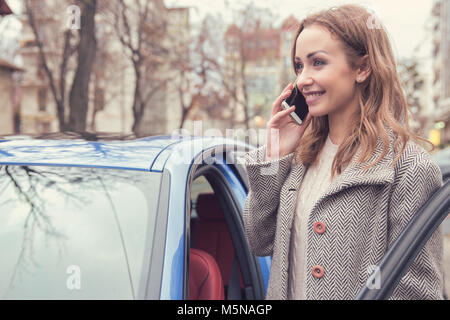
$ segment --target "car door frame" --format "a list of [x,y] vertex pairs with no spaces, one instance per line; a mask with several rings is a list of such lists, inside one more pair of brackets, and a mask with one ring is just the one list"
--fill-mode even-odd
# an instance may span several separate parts
[[[186,199],[190,199],[190,187],[193,181],[198,177],[202,175],[207,179],[215,193],[218,195],[217,199],[223,211],[229,213],[224,215],[231,235],[237,258],[241,267],[242,276],[244,283],[246,296],[248,300],[256,299],[260,300],[265,298],[265,291],[264,280],[261,273],[260,264],[255,256],[252,254],[245,236],[242,214],[243,210],[242,202],[238,198],[243,196],[245,198],[247,194],[247,186],[241,176],[242,170],[237,167],[234,158],[232,163],[228,164],[227,152],[232,150],[236,151],[236,146],[226,145],[221,145],[204,150],[200,156],[201,160],[194,161],[194,165],[191,169],[189,175]],[[188,298],[189,259],[187,258],[184,279],[184,299]],[[190,228],[189,223],[186,223],[186,234],[185,243],[187,244],[186,255],[187,257],[190,248]],[[190,201],[186,201],[186,221],[190,221]],[[234,190],[241,187],[240,196],[236,194]]]

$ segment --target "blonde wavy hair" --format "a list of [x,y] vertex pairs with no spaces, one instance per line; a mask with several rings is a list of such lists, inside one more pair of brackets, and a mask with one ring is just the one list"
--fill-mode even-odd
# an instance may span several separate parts
[[[357,92],[359,104],[358,111],[349,122],[349,133],[340,145],[332,165],[332,179],[336,173],[340,174],[351,161],[360,145],[361,151],[358,161],[363,164],[369,159],[376,147],[378,136],[383,140],[383,151],[380,157],[364,168],[367,169],[379,162],[388,151],[390,141],[385,125],[391,128],[395,137],[394,149],[397,154],[398,137],[401,137],[403,144],[401,151],[396,157],[392,166],[397,162],[406,147],[407,141],[412,138],[420,144],[420,140],[431,145],[431,152],[435,148],[430,141],[417,135],[410,129],[408,115],[409,109],[400,82],[393,53],[387,33],[381,23],[376,24],[375,28],[368,28],[368,22],[373,23],[373,17],[365,8],[355,5],[343,5],[318,12],[307,17],[301,22],[293,40],[292,53],[292,63],[295,71],[295,62],[296,42],[299,35],[305,28],[314,24],[325,27],[344,44],[347,61],[352,68],[358,67],[355,62],[367,54],[371,72],[368,78],[357,86]],[[308,166],[314,163],[328,136],[328,115],[318,117],[314,117],[304,134],[295,152],[295,163],[301,162]]]

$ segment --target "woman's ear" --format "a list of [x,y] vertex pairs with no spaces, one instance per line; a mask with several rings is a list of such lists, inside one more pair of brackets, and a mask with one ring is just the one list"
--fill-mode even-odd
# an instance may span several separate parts
[[361,57],[359,62],[356,74],[356,82],[360,83],[365,81],[370,75],[371,71],[371,69],[369,61],[369,57],[370,56],[366,55],[362,57]]

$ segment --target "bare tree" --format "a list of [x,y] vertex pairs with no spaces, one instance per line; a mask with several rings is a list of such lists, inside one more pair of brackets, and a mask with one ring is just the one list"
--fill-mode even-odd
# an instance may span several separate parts
[[[184,123],[188,117],[189,113],[195,105],[199,94],[198,92],[194,93],[192,92],[191,83],[190,78],[189,80],[188,70],[180,69],[180,84],[178,87],[178,92],[180,101],[181,113],[181,117],[179,127],[180,129],[183,128]],[[188,98],[190,102],[185,102]]]
[[[217,63],[216,58],[208,53],[211,46],[211,35],[208,23],[212,17],[208,16],[203,19],[199,32],[192,43],[192,47],[188,55],[185,51],[176,51],[180,57],[174,60],[179,62],[173,65],[179,72],[179,78],[178,91],[179,95],[181,116],[179,128],[182,128],[190,113],[194,108],[199,107],[204,110],[207,110],[207,105],[204,105],[208,98],[214,90],[211,85],[211,72],[214,72],[214,67]],[[210,60],[215,61],[212,65]]]
[[[65,110],[65,102],[66,80],[65,76],[67,69],[68,60],[74,51],[71,45],[71,33],[69,29],[64,32],[64,43],[62,49],[61,62],[58,70],[55,70],[50,67],[47,55],[44,50],[44,46],[48,47],[49,43],[44,44],[43,39],[43,30],[44,26],[38,24],[34,4],[32,0],[24,1],[26,15],[28,19],[28,22],[32,30],[35,37],[35,43],[38,48],[39,54],[40,64],[44,71],[48,81],[52,95],[55,101],[60,131],[66,131]],[[57,83],[57,78],[60,81]]]
[[[228,126],[233,126],[232,115],[233,113],[230,104],[230,94],[235,92],[227,86],[225,65],[224,60],[223,32],[225,25],[220,15],[215,17],[211,15],[207,15],[202,21],[199,27],[198,32],[194,35],[189,56],[189,66],[182,65],[178,67],[181,81],[179,89],[182,115],[179,127],[182,128],[185,121],[195,109],[193,116],[198,116],[198,113],[206,113],[209,119],[214,120],[221,120]],[[184,61],[181,56],[179,61]]]
[[[45,28],[54,28],[55,25],[46,26],[39,23],[39,15],[44,13],[48,15],[48,7],[36,10],[35,2],[31,0],[24,0],[25,10],[28,22],[33,32],[35,39],[35,43],[38,48],[40,63],[46,77],[56,105],[59,127],[60,131],[72,130],[85,131],[86,127],[86,112],[88,104],[88,90],[92,65],[95,55],[95,26],[96,0],[78,0],[78,4],[82,7],[80,32],[78,37],[69,29],[63,31],[63,44],[59,43],[59,37],[54,37],[56,42],[52,44],[49,37],[44,37],[45,33],[50,31],[54,35],[55,30],[45,30]],[[77,52],[76,68],[74,79],[71,84],[70,97],[69,104],[66,97],[67,83],[70,80],[68,76],[69,66],[69,59]],[[60,51],[59,60],[60,60],[59,67],[53,60],[54,56],[49,55],[48,50],[49,46],[52,51]],[[67,120],[66,111],[68,108],[70,112],[70,118]],[[58,3],[59,9],[61,9],[61,3]],[[78,43],[74,44],[77,38],[79,39]]]
[[241,9],[235,11],[234,24],[228,27],[225,33],[221,20],[211,16],[205,17],[200,35],[203,39],[203,46],[196,51],[202,56],[200,60],[208,77],[208,83],[215,83],[220,92],[224,93],[226,101],[230,102],[229,113],[236,115],[242,112],[244,117],[243,121],[234,118],[230,120],[232,126],[241,125],[248,129],[250,125],[250,107],[249,97],[248,68],[249,64],[271,54],[264,47],[255,45],[261,42],[268,30],[272,30],[273,15],[269,10],[257,7],[252,2]]
[[264,44],[267,39],[268,34],[272,33],[272,38],[275,34],[272,25],[274,18],[273,13],[268,9],[259,7],[251,2],[241,9],[236,11],[234,20],[235,24],[228,31],[225,41],[227,47],[226,52],[232,53],[225,67],[226,72],[229,76],[224,78],[224,86],[228,91],[235,102],[241,106],[244,114],[244,127],[249,130],[250,124],[249,82],[247,72],[249,64],[264,58],[275,54],[275,52],[271,52],[276,46],[271,47]]
[[[132,108],[134,120],[132,130],[138,137],[146,133],[143,127],[143,121],[145,114],[149,109],[157,107],[151,104],[155,95],[162,92],[166,85],[174,78],[167,73],[164,73],[164,69],[170,61],[169,52],[165,40],[167,37],[167,24],[163,1],[157,0],[145,1],[141,0],[135,1],[119,0],[116,2],[111,2],[108,7],[108,19],[114,29],[127,57],[131,63],[133,68],[135,79]],[[154,109],[152,115],[155,119],[155,123],[164,119],[159,120],[161,109]]]
[[80,40],[78,46],[78,60],[77,67],[71,90],[69,99],[70,111],[68,127],[70,131],[86,131],[87,114],[89,98],[89,86],[93,62],[94,62],[96,51],[96,36],[95,19],[97,3],[97,0],[78,0],[82,7],[80,35]]

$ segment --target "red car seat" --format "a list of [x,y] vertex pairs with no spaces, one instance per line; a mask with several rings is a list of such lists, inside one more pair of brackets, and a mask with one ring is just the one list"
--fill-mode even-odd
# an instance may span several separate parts
[[224,286],[219,268],[214,258],[209,254],[201,250],[194,249],[190,249],[189,281],[189,300],[224,300]]

